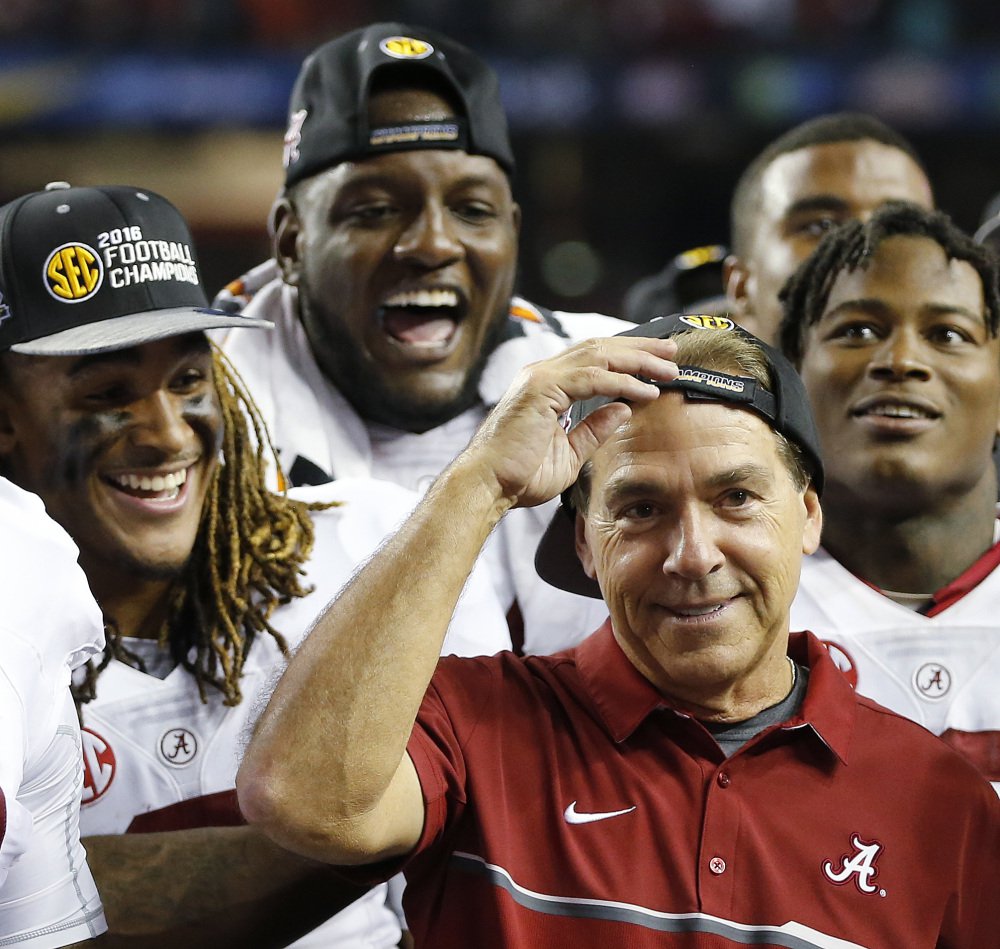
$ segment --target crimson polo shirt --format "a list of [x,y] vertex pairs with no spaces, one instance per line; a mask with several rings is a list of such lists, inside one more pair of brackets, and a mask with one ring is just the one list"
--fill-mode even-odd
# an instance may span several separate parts
[[441,949],[512,947],[683,947],[705,949],[747,945],[770,947],[1000,947],[1000,799],[976,771],[931,733],[855,693],[817,639],[806,633],[792,636],[788,654],[812,670],[800,715],[761,733],[728,760],[700,722],[670,707],[624,656],[607,624],[577,648],[552,656],[441,659],[407,747],[421,781],[426,809],[424,829],[415,850],[403,861],[347,871],[350,876],[390,875],[402,866],[408,881],[403,903],[417,946]]

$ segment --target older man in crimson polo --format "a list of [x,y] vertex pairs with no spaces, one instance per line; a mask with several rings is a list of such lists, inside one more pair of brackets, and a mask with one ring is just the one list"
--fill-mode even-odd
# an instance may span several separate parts
[[[402,867],[408,882],[404,906],[418,947],[608,946],[933,947],[996,945],[994,890],[1000,863],[1000,802],[978,772],[923,729],[856,694],[817,638],[789,632],[788,618],[803,556],[820,543],[822,470],[817,437],[801,382],[784,357],[726,321],[681,317],[655,321],[613,339],[590,341],[525,369],[466,449],[443,473],[411,518],[326,612],[291,663],[261,720],[237,780],[241,804],[249,820],[288,848],[341,865],[356,879],[380,878]],[[551,657],[436,660],[444,629],[482,543],[505,512],[567,491],[535,560],[542,576],[567,590],[604,596],[611,619],[577,647]]]

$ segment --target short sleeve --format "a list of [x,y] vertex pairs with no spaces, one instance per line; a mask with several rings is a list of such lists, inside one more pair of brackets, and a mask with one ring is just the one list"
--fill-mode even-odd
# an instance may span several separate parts
[[0,722],[4,722],[0,734],[0,835],[0,891],[11,867],[23,854],[27,848],[32,832],[32,818],[26,808],[16,799],[23,777],[26,751],[25,714],[21,698],[2,667],[0,667]]

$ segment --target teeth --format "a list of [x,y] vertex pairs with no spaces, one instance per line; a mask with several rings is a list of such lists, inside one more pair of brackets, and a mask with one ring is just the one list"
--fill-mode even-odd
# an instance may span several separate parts
[[398,293],[391,296],[382,305],[386,307],[422,307],[431,308],[444,307],[453,308],[458,306],[458,295],[454,290],[437,289],[429,290],[425,289]]
[[143,475],[127,474],[112,476],[112,480],[120,486],[127,489],[159,492],[167,490],[175,491],[186,482],[187,469],[183,469],[163,476],[157,475],[151,477]]
[[887,405],[872,406],[867,413],[871,415],[899,418],[926,418],[930,417],[928,412],[913,406],[905,405]]
[[685,609],[677,608],[673,611],[679,615],[684,616],[697,616],[706,615],[710,613],[719,611],[723,608],[724,604],[716,604],[702,607],[697,607]]

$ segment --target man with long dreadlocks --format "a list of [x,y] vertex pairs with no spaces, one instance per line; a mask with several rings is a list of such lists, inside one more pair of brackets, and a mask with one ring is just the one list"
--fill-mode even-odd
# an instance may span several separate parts
[[[80,548],[80,562],[106,620],[108,648],[76,684],[82,719],[85,779],[81,824],[108,918],[110,940],[129,945],[285,945],[363,893],[335,886],[319,865],[283,853],[241,823],[233,791],[240,748],[253,711],[315,615],[409,509],[413,497],[402,488],[373,481],[345,481],[284,497],[264,489],[266,434],[247,391],[210,344],[204,330],[225,327],[268,327],[268,323],[208,309],[188,228],[176,209],[157,194],[128,187],[71,188],[61,182],[0,208],[4,313],[0,331],[0,462],[12,481],[38,494]],[[323,945],[366,945],[399,940],[399,923],[376,888],[324,926]],[[489,654],[507,644],[505,619],[484,609],[471,584],[466,605],[476,621],[455,624],[449,651]]]
[[997,260],[941,214],[898,202],[876,212],[867,223],[852,222],[828,234],[785,287],[781,346],[799,367],[815,413],[826,463],[822,549],[804,560],[800,587],[792,609],[792,628],[807,628],[828,641],[859,691],[943,736],[976,764],[1000,792],[1000,693],[996,687],[1000,674],[1000,524],[997,519],[997,475],[991,458],[1000,412],[1000,306]]

